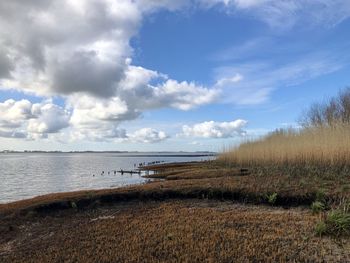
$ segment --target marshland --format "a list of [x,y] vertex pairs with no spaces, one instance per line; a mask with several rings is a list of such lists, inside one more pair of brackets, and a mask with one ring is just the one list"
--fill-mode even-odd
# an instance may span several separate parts
[[350,262],[350,256],[350,146],[350,118],[350,90],[346,89],[330,100],[320,104],[313,104],[303,116],[303,120],[298,128],[276,131],[255,141],[248,141],[218,156],[217,160],[161,164],[141,168],[154,171],[147,177],[153,180],[146,184],[113,189],[97,190],[53,194],[0,205],[1,234],[0,261],[6,262],[195,262]]
[[75,262],[79,263],[122,262],[219,262],[350,262],[350,1],[337,0],[0,0],[0,262]]

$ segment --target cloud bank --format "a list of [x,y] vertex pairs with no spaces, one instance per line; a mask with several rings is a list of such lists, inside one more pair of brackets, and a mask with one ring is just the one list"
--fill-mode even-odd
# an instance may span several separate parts
[[169,137],[166,133],[162,131],[158,131],[154,129],[150,128],[143,128],[139,130],[138,130],[133,133],[128,135],[128,140],[132,142],[151,143],[155,143],[160,142],[165,140]]
[[63,108],[56,105],[49,101],[33,104],[27,100],[15,101],[11,99],[0,104],[0,137],[17,138],[25,138],[29,139],[46,138],[50,134],[58,133],[63,129],[69,127],[70,113]]
[[246,133],[243,128],[247,125],[247,121],[239,119],[234,121],[228,122],[222,122],[208,121],[200,123],[195,124],[192,126],[184,125],[182,128],[182,132],[180,136],[194,137],[203,138],[229,138],[237,136],[241,136]]
[[[1,136],[34,138],[45,137],[49,134],[70,126],[73,139],[84,138],[99,140],[115,138],[128,138],[126,132],[118,127],[123,121],[137,119],[146,110],[165,108],[173,108],[181,110],[189,110],[217,100],[219,91],[191,82],[174,80],[159,72],[132,65],[133,49],[130,45],[130,39],[137,34],[144,16],[162,9],[173,11],[188,4],[187,1],[175,1],[87,0],[48,0],[26,1],[14,0],[0,2],[0,89],[14,89],[27,93],[48,98],[52,96],[61,96],[66,102],[66,108],[51,104],[33,105],[28,101],[7,101],[2,104],[1,129]],[[165,138],[164,134],[146,129],[129,136],[135,141],[159,141]]]
[[[176,11],[194,7],[205,9],[219,7],[229,14],[239,12],[248,13],[272,27],[282,26],[288,28],[310,21],[314,24],[322,23],[333,26],[350,16],[350,4],[340,0],[289,0],[285,1],[269,0],[183,0],[176,1],[166,0],[56,0],[0,1],[0,89],[6,90],[13,89],[45,98],[41,103],[32,103],[27,100],[8,100],[0,104],[0,137],[36,139],[45,138],[65,130],[72,140],[114,140],[152,143],[164,140],[169,137],[163,132],[148,127],[130,134],[124,129],[120,128],[123,122],[139,118],[143,112],[156,109],[169,108],[185,111],[218,101],[221,97],[239,104],[254,104],[266,101],[270,93],[276,85],[308,78],[313,73],[322,74],[336,70],[336,66],[322,61],[306,61],[304,68],[291,64],[277,70],[257,63],[250,65],[233,65],[216,69],[219,71],[216,84],[210,87],[190,80],[176,80],[161,72],[134,65],[131,60],[135,53],[129,41],[138,33],[144,18],[160,10]],[[244,133],[243,128],[245,121],[238,120],[234,122],[217,123],[212,121],[183,127],[183,135],[190,136],[212,138],[225,138]],[[63,99],[65,105],[56,105],[50,99],[53,95]],[[285,76],[280,78],[274,76]]]

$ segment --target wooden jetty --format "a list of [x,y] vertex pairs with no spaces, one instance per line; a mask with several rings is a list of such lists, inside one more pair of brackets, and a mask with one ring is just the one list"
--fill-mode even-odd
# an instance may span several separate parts
[[141,170],[120,170],[116,172],[123,174],[125,173],[128,174],[141,174]]

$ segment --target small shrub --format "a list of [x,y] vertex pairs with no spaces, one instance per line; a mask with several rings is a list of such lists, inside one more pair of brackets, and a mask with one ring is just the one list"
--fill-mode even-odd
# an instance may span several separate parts
[[268,203],[272,205],[276,203],[277,197],[277,193],[275,192],[276,193],[269,194],[267,195],[267,199]]
[[323,203],[319,201],[316,201],[312,203],[311,208],[312,212],[315,214],[316,214],[325,210],[325,206],[324,203]]

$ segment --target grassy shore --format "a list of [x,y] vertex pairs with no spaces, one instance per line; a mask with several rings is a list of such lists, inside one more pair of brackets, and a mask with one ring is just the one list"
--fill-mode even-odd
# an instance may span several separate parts
[[331,126],[310,127],[302,129],[286,129],[278,130],[259,140],[244,143],[237,147],[229,150],[220,156],[220,160],[235,166],[244,166],[257,169],[262,173],[274,173],[278,172],[295,176],[315,176],[321,179],[325,178],[336,179],[349,176],[350,170],[350,124],[335,124]]
[[[0,262],[20,262],[24,260],[35,262],[133,262],[247,262],[255,260],[269,262],[289,262],[312,261],[343,262],[350,261],[350,241],[347,235],[321,235],[316,228],[332,207],[337,207],[344,199],[349,197],[349,192],[344,186],[350,184],[344,177],[341,181],[329,179],[318,180],[316,177],[294,176],[279,174],[267,176],[242,167],[231,167],[219,162],[206,162],[183,164],[153,166],[156,173],[152,176],[156,181],[143,185],[114,189],[54,194],[8,204],[0,205]],[[319,214],[312,211],[311,206],[320,199],[325,206]]]
[[160,200],[176,198],[181,199],[194,198],[207,199],[232,200],[258,204],[269,204],[268,195],[276,193],[275,205],[287,207],[294,206],[309,206],[320,194],[331,205],[335,205],[342,200],[349,197],[350,180],[345,177],[341,180],[321,179],[311,176],[292,176],[281,174],[271,174],[267,176],[248,170],[248,174],[241,174],[241,167],[233,168],[219,162],[202,162],[176,165],[161,165],[151,167],[156,173],[147,177],[157,180],[147,184],[114,189],[52,194],[21,201],[0,205],[0,213],[6,214],[15,211],[24,214],[28,211],[40,211],[70,208],[72,205],[78,208],[87,208],[104,203],[112,203],[120,201],[137,200]]
[[328,99],[321,103],[314,103],[300,117],[299,128],[279,129],[260,139],[246,142],[241,144],[237,147],[230,149],[220,156],[220,160],[227,164],[235,166],[246,166],[266,175],[278,173],[287,174],[291,176],[302,176],[307,179],[312,176],[316,177],[321,181],[325,179],[336,181],[337,180],[348,180],[350,171],[350,87],[339,92],[337,96]]

